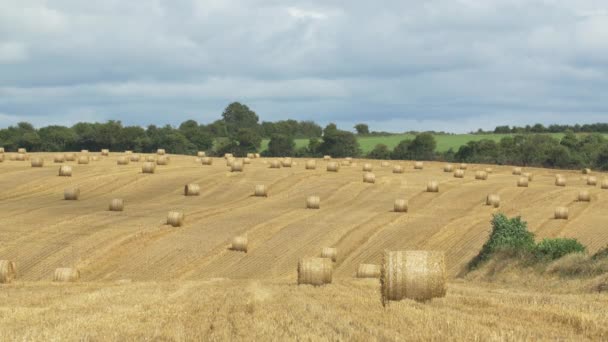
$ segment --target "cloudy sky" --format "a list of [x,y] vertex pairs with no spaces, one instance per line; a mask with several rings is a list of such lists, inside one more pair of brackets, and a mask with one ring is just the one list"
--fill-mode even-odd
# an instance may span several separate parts
[[462,132],[504,124],[608,122],[608,0],[388,0],[380,2],[361,0],[340,1],[239,0],[115,0],[93,1],[71,0],[0,0],[0,128],[25,120],[37,126],[114,119],[127,124],[177,124],[191,118],[203,123],[216,120],[229,102],[240,101],[250,106],[265,121],[289,118],[314,120],[320,123],[335,122],[345,129],[358,122],[369,122],[371,129],[394,131],[431,129]]

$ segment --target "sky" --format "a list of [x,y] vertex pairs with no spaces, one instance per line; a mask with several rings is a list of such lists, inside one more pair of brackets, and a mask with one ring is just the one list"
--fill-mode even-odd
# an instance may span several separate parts
[[0,128],[25,120],[39,127],[52,124],[71,125],[80,121],[121,120],[125,125],[176,125],[190,118],[206,124],[219,118],[226,105],[236,100],[249,106],[266,122],[284,119],[313,120],[321,124],[333,122],[345,130],[362,121],[377,131],[440,130],[459,133],[505,125],[608,122],[608,0],[387,0],[383,1],[287,0],[115,0],[93,1],[71,0],[0,0]]

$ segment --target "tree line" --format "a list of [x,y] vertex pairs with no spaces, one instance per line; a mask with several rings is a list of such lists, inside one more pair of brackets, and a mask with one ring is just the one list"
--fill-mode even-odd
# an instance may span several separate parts
[[507,126],[509,125],[498,126],[492,131],[484,131],[480,129],[475,133],[480,133],[487,134],[491,133],[502,134],[514,134],[537,133],[564,133],[568,132],[581,133],[608,133],[608,123],[604,123],[565,125],[553,124],[545,127],[543,124],[538,123],[533,125],[519,126]]
[[[103,123],[78,123],[70,127],[53,125],[37,129],[25,122],[0,130],[0,145],[9,151],[22,147],[34,152],[39,151],[57,152],[87,149],[93,151],[108,148],[115,151],[130,150],[145,153],[153,152],[160,147],[177,154],[193,154],[199,151],[205,151],[212,155],[231,153],[238,156],[260,151],[262,139],[269,139],[268,148],[261,153],[270,157],[292,156],[297,157],[319,157],[325,155],[336,157],[366,157],[374,159],[415,160],[436,160],[454,162],[505,164],[573,169],[587,167],[608,170],[608,142],[602,134],[593,133],[582,136],[575,134],[575,130],[566,130],[562,139],[538,132],[523,133],[505,137],[498,141],[487,139],[469,142],[456,150],[451,149],[441,153],[436,151],[437,144],[432,133],[419,133],[412,139],[405,139],[392,149],[383,144],[377,144],[368,154],[363,154],[357,140],[357,135],[373,134],[365,123],[354,126],[357,134],[339,129],[333,122],[323,128],[312,121],[285,120],[274,122],[260,122],[258,115],[246,105],[236,102],[227,106],[218,120],[208,124],[200,124],[193,120],[187,120],[177,127],[149,125],[145,128],[138,126],[125,126],[119,121],[110,121]],[[308,138],[308,145],[301,147],[296,147],[295,138]],[[607,124],[575,126],[580,127],[593,126],[596,130]]]

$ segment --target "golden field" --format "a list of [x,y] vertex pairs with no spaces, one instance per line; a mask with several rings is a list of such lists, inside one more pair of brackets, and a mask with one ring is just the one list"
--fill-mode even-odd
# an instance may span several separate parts
[[[464,274],[467,262],[476,255],[489,235],[491,214],[521,215],[537,237],[575,237],[592,253],[608,244],[608,190],[586,185],[586,175],[574,171],[527,169],[534,177],[527,188],[516,187],[519,177],[511,174],[512,167],[494,166],[487,180],[475,180],[475,172],[488,166],[470,164],[463,179],[443,171],[443,163],[425,162],[423,170],[415,170],[412,162],[392,162],[383,168],[379,161],[357,160],[335,172],[326,172],[326,161],[317,160],[317,170],[305,170],[305,159],[290,168],[269,169],[269,159],[254,159],[240,172],[230,172],[223,158],[214,158],[212,166],[203,166],[195,157],[171,155],[169,165],[158,165],[154,174],[141,173],[142,161],[117,166],[118,152],[83,165],[76,162],[53,163],[53,154],[30,154],[30,158],[41,157],[45,160],[43,168],[32,168],[29,161],[5,161],[0,164],[0,257],[17,263],[18,277],[13,283],[0,285],[0,340],[363,340],[608,340],[608,294],[581,290],[585,286],[561,285],[559,280],[504,282],[488,282]],[[423,303],[407,300],[382,306],[378,280],[353,278],[360,263],[380,264],[384,250],[445,250],[449,276],[447,297]],[[296,286],[298,258],[319,255],[323,247],[338,248],[332,284],[320,287]],[[57,267],[77,267],[81,273],[81,282],[69,284],[51,282]],[[232,238],[242,235],[248,236],[248,253],[229,250]],[[168,211],[184,212],[184,225],[178,228],[166,225]],[[81,193],[78,201],[63,201],[65,187],[79,186]],[[372,163],[375,183],[363,183],[362,163]],[[306,197],[317,194],[321,200],[320,210],[305,209]],[[502,202],[498,210],[485,205],[487,194],[499,194]],[[408,201],[408,213],[393,212],[393,202],[400,197]],[[107,209],[112,198],[124,199],[124,212],[112,212]],[[569,207],[569,220],[554,220],[554,209],[561,206]],[[185,184],[200,184],[200,196],[184,196]],[[59,165],[72,165],[73,177],[58,177]],[[253,197],[256,184],[268,187],[268,197]],[[439,181],[439,193],[425,192],[428,181]],[[591,202],[577,202],[578,192],[589,189]],[[567,187],[554,186],[557,172],[567,177]],[[397,163],[405,168],[401,175],[391,172]],[[604,175],[594,174],[600,182]]]

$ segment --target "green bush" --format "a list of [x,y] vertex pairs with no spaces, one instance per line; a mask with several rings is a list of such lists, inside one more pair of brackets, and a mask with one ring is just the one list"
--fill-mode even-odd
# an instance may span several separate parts
[[482,263],[490,258],[495,252],[500,251],[517,254],[524,254],[533,251],[535,248],[534,234],[527,230],[527,223],[519,217],[509,219],[503,214],[495,214],[491,222],[492,224],[492,231],[489,238],[478,255],[469,263],[469,269],[475,269]]
[[535,256],[540,260],[549,261],[558,259],[568,254],[573,253],[583,253],[586,251],[586,247],[579,242],[579,241],[575,239],[563,238],[557,238],[553,239],[545,239],[541,242],[535,247],[534,252]]

